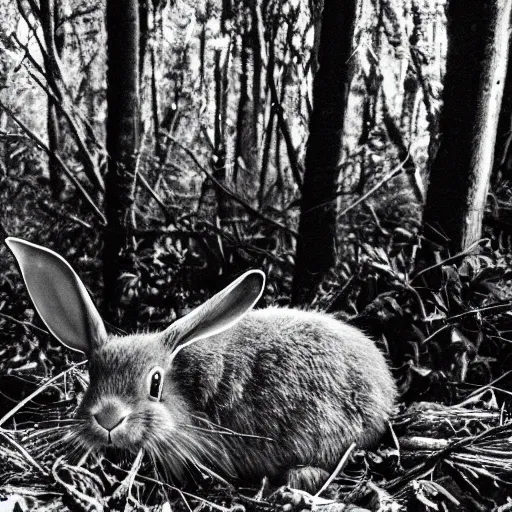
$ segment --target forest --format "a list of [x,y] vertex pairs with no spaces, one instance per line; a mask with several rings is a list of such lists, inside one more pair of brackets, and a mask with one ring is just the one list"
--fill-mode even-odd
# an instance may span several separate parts
[[[0,511],[34,510],[284,512],[512,510],[512,67],[510,60],[512,0],[34,0],[0,0],[0,467]],[[262,269],[267,281],[256,307],[279,306],[324,312],[367,333],[386,357],[400,395],[386,432],[375,447],[350,447],[325,485],[313,494],[264,480],[251,486],[230,481],[203,468],[183,487],[162,477],[148,458],[111,452],[80,458],[65,440],[89,381],[84,355],[63,347],[36,311],[12,253],[3,241],[7,236],[23,239],[61,254],[80,277],[111,334],[154,332],[181,318],[250,269]]]

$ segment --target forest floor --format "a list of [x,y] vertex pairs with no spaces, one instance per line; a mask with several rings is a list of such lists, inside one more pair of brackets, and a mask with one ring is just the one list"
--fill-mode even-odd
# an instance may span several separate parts
[[512,510],[512,504],[507,497],[512,471],[512,425],[503,406],[499,407],[492,386],[477,389],[462,403],[448,407],[432,402],[415,403],[395,416],[381,445],[373,451],[349,449],[327,484],[315,495],[284,487],[272,487],[267,481],[256,487],[234,487],[214,474],[196,473],[193,484],[173,486],[163,481],[148,462],[132,456],[127,458],[101,456],[71,463],[70,447],[65,441],[70,416],[76,407],[86,375],[78,365],[72,365],[66,371],[38,386],[33,393],[8,411],[1,420],[0,424],[12,423],[12,428],[0,430],[0,470],[1,478],[0,494],[6,501],[1,503],[1,511],[38,510],[86,510],[90,511],[173,510],[265,511],[278,510],[283,512],[313,510],[329,512],[347,510],[397,511],[402,510]]

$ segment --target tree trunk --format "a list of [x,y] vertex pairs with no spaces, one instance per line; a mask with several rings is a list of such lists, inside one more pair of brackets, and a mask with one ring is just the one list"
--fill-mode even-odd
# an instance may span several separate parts
[[[253,45],[252,58],[253,69],[252,78],[252,104],[253,110],[252,121],[253,125],[252,127],[257,141],[261,140],[260,134],[261,134],[260,120],[262,111],[263,99],[263,76],[266,62],[264,26],[262,0],[251,0],[247,5],[251,5],[252,25],[252,47]],[[275,44],[272,40],[270,44]]]
[[[214,150],[212,160],[212,169],[214,177],[222,184],[226,184],[227,180],[227,170],[226,166],[227,162],[227,137],[228,85],[229,85],[228,72],[230,63],[231,41],[230,39],[231,35],[228,29],[229,22],[233,17],[233,11],[231,0],[223,0],[222,5],[221,28],[221,34],[223,39],[227,38],[226,46],[215,50],[214,59],[215,105],[214,144]],[[215,187],[215,194],[217,202],[217,215],[222,225],[231,214],[231,203],[229,199],[222,191]]]
[[[50,186],[53,199],[58,200],[64,185],[60,172],[60,167],[56,159],[60,150],[60,131],[59,118],[55,101],[49,93],[47,105],[47,124],[49,157],[48,164],[49,168]],[[57,54],[60,58],[64,42],[61,38],[57,41],[61,44],[57,45],[56,33],[56,26],[58,22],[58,7],[53,0],[40,0],[40,16],[46,48],[56,48]],[[55,55],[51,50],[47,52],[45,60],[45,70],[48,82],[53,84],[58,78],[58,73],[57,64],[54,60]]]
[[310,302],[314,297],[322,280],[335,264],[336,250],[336,205],[335,194],[342,148],[342,138],[350,60],[357,0],[347,0],[340,2],[333,0],[326,0],[323,9],[318,62],[319,67],[315,77],[313,89],[313,110],[310,122],[310,133],[307,147],[296,262],[292,294],[292,300],[294,304]]
[[108,118],[107,123],[107,146],[109,161],[106,182],[105,204],[107,223],[104,242],[103,265],[105,312],[112,322],[115,317],[115,311],[119,308],[122,292],[120,286],[120,278],[123,273],[131,270],[131,258],[130,237],[132,228],[130,214],[134,199],[134,190],[137,154],[139,143],[140,115],[139,110],[139,9],[138,0],[108,0],[107,5],[107,56],[108,60],[107,91]]
[[53,99],[48,95],[47,114],[47,125],[48,139],[49,157],[48,161],[51,193],[53,199],[58,201],[61,193],[64,187],[64,184],[60,174],[60,167],[57,160],[58,153],[60,152],[60,132],[59,121],[57,113],[57,108]]
[[251,98],[249,90],[250,62],[251,53],[249,47],[248,28],[250,19],[247,10],[244,10],[245,17],[241,37],[241,57],[240,90],[237,117],[237,129],[236,134],[234,172],[233,180],[239,193],[253,205],[257,197],[259,176],[257,171],[259,167],[258,146],[258,141],[256,129],[257,122],[254,118],[255,114],[254,105],[255,98]]
[[[508,64],[505,82],[499,122],[495,154],[495,161],[493,177],[496,181],[504,180],[512,182],[512,65]],[[510,54],[510,43],[509,41],[509,56]]]
[[147,47],[147,45],[149,38],[149,9],[148,0],[138,0],[139,8],[139,77],[141,81],[140,86],[142,90],[143,84],[144,68],[144,64]]
[[430,182],[424,214],[425,233],[430,238],[447,242],[452,252],[457,253],[468,248],[481,237],[482,223],[493,163],[498,121],[507,65],[512,0],[474,0],[458,1],[454,0],[449,3],[448,14],[448,29],[449,45],[443,98],[444,104],[440,122],[441,141],[431,169]]

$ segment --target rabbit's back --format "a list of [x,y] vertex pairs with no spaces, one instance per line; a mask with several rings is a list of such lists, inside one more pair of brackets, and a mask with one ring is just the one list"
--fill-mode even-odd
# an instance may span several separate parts
[[253,437],[216,434],[231,463],[242,477],[277,474],[284,469],[300,465],[318,466],[327,470],[333,469],[348,446],[354,441],[360,446],[366,446],[376,441],[384,431],[396,397],[396,388],[384,357],[371,340],[358,330],[339,321],[326,314],[281,308],[270,308],[251,312],[235,326],[222,334],[208,338],[183,349],[175,361],[176,382],[189,403],[195,416],[203,416],[214,425]]

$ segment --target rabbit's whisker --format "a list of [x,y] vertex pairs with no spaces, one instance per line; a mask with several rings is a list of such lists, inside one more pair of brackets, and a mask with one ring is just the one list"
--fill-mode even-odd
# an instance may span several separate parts
[[208,433],[212,433],[225,436],[233,436],[251,438],[260,439],[275,442],[273,438],[266,437],[253,434],[247,434],[241,433],[228,429],[224,427],[219,427],[223,430],[208,429],[188,424],[182,424],[180,425],[190,429]]
[[32,441],[40,437],[45,437],[49,435],[59,434],[63,431],[68,431],[79,425],[62,425],[64,426],[59,426],[42,429],[38,429],[34,431],[29,433],[21,439],[25,441]]
[[[73,432],[67,432],[65,436],[59,436],[55,439],[48,442],[39,448],[41,454],[47,454],[50,450],[54,450],[69,443],[69,441],[73,436]],[[37,443],[34,443],[36,449],[38,449]]]

